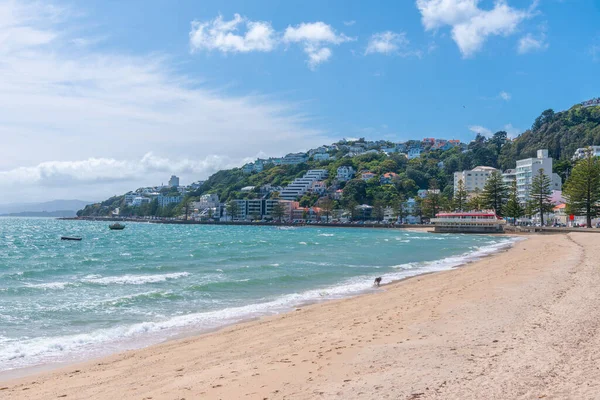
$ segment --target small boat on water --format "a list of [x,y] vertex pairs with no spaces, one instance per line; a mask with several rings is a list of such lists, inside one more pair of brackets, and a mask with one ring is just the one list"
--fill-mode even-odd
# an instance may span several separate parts
[[63,236],[62,235],[61,240],[77,241],[81,241],[83,239],[80,237],[71,237]]
[[125,227],[125,225],[121,224],[117,222],[118,223],[116,223],[109,225],[109,229],[114,230],[123,230]]

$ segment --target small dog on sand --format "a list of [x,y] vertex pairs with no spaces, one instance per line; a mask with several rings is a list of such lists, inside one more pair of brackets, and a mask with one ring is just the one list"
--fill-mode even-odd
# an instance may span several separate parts
[[380,287],[380,286],[382,279],[381,277],[376,277],[378,278],[375,278],[374,282],[374,286],[379,287]]

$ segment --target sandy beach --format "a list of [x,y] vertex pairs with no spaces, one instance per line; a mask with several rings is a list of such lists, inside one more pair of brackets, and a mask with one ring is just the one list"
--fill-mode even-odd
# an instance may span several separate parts
[[582,233],[573,233],[566,235],[532,235],[509,250],[454,270],[417,277],[382,287],[378,293],[303,307],[290,313],[228,327],[214,333],[174,341],[20,379],[0,382],[0,399],[11,399],[292,399],[591,399],[600,397],[600,321],[598,317],[600,277],[600,236]]

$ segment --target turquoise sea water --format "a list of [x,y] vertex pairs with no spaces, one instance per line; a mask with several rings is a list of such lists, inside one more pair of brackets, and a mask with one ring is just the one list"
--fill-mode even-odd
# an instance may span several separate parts
[[[47,363],[77,360],[150,344],[187,332],[199,332],[254,317],[287,311],[300,304],[349,296],[372,290],[373,279],[380,275],[385,282],[426,272],[448,269],[511,245],[511,239],[505,237],[427,234],[387,229],[323,228],[314,227],[294,228],[195,225],[185,226],[138,223],[129,223],[124,231],[109,231],[107,223],[37,219],[0,218],[0,371]],[[62,235],[83,237],[81,242],[60,241]]]

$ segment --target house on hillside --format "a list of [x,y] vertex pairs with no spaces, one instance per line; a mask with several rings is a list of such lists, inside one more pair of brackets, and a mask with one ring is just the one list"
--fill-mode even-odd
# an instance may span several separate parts
[[377,175],[374,173],[369,171],[365,171],[361,173],[361,179],[365,181],[367,181],[375,177]]
[[391,184],[396,177],[399,176],[395,173],[393,172],[389,172],[384,174],[380,177],[380,182],[382,185],[387,184]]

